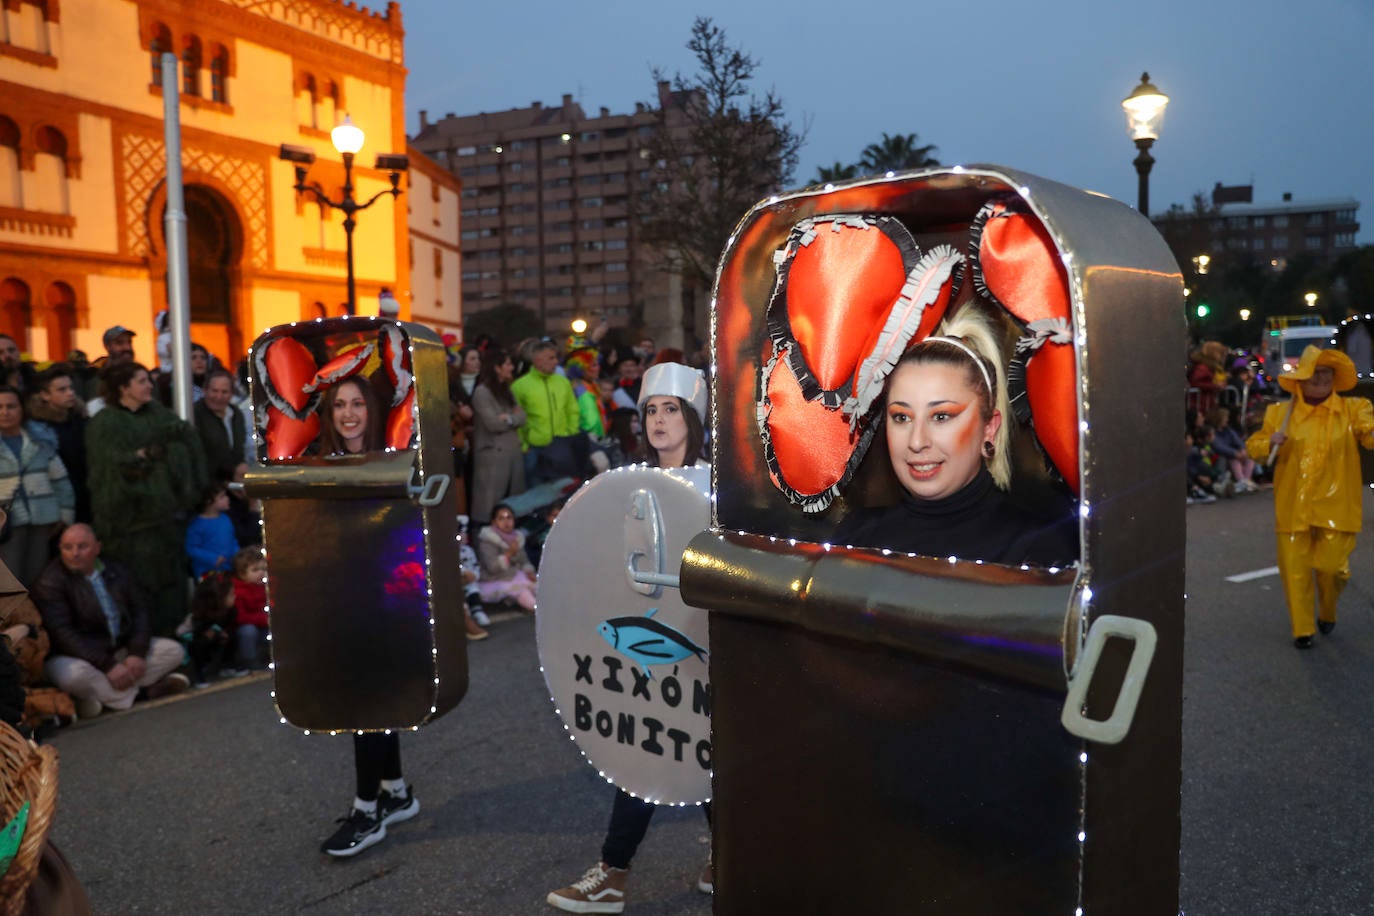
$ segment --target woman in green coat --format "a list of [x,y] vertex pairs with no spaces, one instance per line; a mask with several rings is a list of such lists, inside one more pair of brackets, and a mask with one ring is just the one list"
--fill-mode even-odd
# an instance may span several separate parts
[[130,361],[109,367],[103,377],[107,406],[88,423],[86,438],[94,527],[106,553],[128,566],[151,598],[153,634],[170,636],[186,614],[188,568],[183,546],[186,519],[206,481],[203,452],[195,429],[154,399],[154,385],[145,366]]

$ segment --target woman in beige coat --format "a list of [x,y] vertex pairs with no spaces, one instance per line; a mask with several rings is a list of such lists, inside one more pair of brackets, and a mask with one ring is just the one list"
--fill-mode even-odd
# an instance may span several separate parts
[[526,488],[522,450],[518,430],[526,421],[525,413],[516,403],[509,386],[514,376],[514,361],[504,350],[494,349],[484,353],[481,371],[472,395],[473,420],[473,479],[471,517],[478,523],[488,522],[495,505],[507,496],[522,493]]

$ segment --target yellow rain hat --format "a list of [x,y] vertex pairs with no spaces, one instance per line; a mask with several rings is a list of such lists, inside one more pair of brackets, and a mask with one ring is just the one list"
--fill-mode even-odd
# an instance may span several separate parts
[[1279,385],[1291,393],[1297,394],[1300,390],[1300,383],[1311,378],[1316,368],[1324,366],[1334,369],[1334,379],[1333,390],[1337,392],[1348,391],[1356,385],[1357,375],[1353,361],[1344,353],[1338,350],[1320,348],[1314,345],[1308,345],[1301,355],[1299,363],[1295,368],[1278,376]]

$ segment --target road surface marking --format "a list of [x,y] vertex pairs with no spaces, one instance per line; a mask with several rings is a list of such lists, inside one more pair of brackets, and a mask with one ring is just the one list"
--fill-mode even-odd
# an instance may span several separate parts
[[1225,577],[1225,580],[1232,583],[1241,583],[1257,579],[1280,574],[1278,566],[1272,566],[1267,568],[1255,570],[1231,576]]

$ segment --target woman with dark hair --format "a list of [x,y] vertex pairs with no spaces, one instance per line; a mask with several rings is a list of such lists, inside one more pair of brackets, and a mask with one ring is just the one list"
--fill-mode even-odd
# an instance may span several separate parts
[[66,469],[54,445],[47,440],[30,434],[19,392],[8,386],[0,386],[0,437],[6,447],[0,449],[0,503],[9,513],[7,537],[0,541],[0,558],[26,586],[34,584],[50,557],[50,543],[59,526],[74,521],[75,494]]
[[489,521],[495,505],[505,497],[522,493],[526,490],[524,463],[518,429],[526,423],[526,416],[511,393],[510,386],[515,374],[514,362],[506,351],[492,348],[483,355],[481,372],[472,396],[474,419],[473,493],[470,517],[479,524]]
[[[386,838],[386,826],[413,818],[419,811],[419,803],[402,775],[399,736],[395,731],[356,733],[353,738],[357,795],[348,813],[337,821],[341,825],[321,846],[321,852],[336,857],[351,857]],[[352,455],[381,449],[386,416],[371,386],[364,378],[353,376],[338,382],[326,392],[320,403],[321,425],[318,454],[328,456]]]
[[171,636],[187,613],[186,570],[183,547],[186,516],[195,507],[206,481],[203,451],[194,428],[155,400],[149,371],[138,362],[119,362],[106,368],[102,381],[109,395],[106,407],[89,422],[86,441],[94,528],[105,552],[131,568],[152,599],[152,630],[155,635]]
[[383,449],[385,417],[375,390],[365,379],[354,375],[339,382],[327,390],[320,402],[321,427],[319,441],[320,454],[330,456],[354,454]]
[[[678,363],[658,363],[643,374],[639,397],[650,465],[663,468],[710,467],[702,458],[704,420],[707,401],[705,377],[699,371]],[[546,902],[563,911],[582,913],[622,913],[631,862],[650,825],[657,806],[617,788],[599,862],[590,867],[577,882],[547,894]],[[709,861],[695,884],[700,892],[713,894],[713,874]],[[709,802],[702,806],[709,822],[711,808]]]
[[1017,565],[1066,566],[1078,557],[1077,527],[1072,516],[1043,520],[1012,503],[1005,491],[1010,483],[1008,405],[1004,368],[995,332],[981,313],[967,308],[944,322],[939,333],[910,348],[899,360],[887,378],[881,403],[888,456],[904,495],[898,505],[854,512],[841,523],[834,539],[844,545],[882,548],[909,553]]

